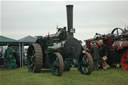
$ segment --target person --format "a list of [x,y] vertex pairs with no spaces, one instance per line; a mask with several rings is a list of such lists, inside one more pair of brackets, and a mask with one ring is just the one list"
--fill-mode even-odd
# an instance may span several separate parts
[[100,57],[101,65],[101,69],[102,67],[105,71],[107,68],[107,62],[106,64],[107,56],[107,51],[106,46],[103,41],[104,40],[99,40],[99,47],[98,45]]
[[5,62],[5,66],[7,69],[11,69],[16,67],[15,64],[15,60],[13,56],[13,48],[12,50],[11,45],[8,45],[8,47],[5,51],[5,56],[4,54]]
[[0,48],[0,59],[2,56],[2,48]]
[[12,60],[12,68],[15,69],[16,67],[16,56],[14,54],[15,54],[15,50],[13,50],[13,54],[12,58],[13,62]]
[[99,57],[100,59],[98,47],[94,41],[92,41],[91,44],[91,51],[90,49],[91,53],[91,54],[93,58],[93,63],[94,61],[93,66],[93,70],[99,70],[98,63],[99,65]]
[[0,46],[0,67],[4,67],[4,63],[3,59],[2,55],[3,57],[3,50]]

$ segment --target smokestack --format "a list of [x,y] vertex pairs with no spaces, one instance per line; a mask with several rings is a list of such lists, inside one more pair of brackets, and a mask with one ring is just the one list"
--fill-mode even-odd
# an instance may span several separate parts
[[74,31],[73,30],[73,5],[66,5],[67,9],[67,22],[68,32],[69,36],[73,36]]

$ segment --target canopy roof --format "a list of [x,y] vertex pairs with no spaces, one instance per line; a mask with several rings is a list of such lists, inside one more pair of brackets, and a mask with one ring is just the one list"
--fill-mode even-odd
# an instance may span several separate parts
[[15,45],[19,45],[19,43],[24,43],[24,45],[26,45],[36,42],[37,38],[36,37],[28,36],[25,37],[18,40],[17,40],[10,38],[0,35],[0,46],[3,46],[8,44]]
[[19,42],[26,43],[32,43],[36,42],[37,38],[35,37],[30,36],[26,36],[26,37],[19,39]]
[[0,35],[0,46],[1,46],[9,44],[16,44],[14,45],[18,44],[18,41],[14,39],[13,39]]

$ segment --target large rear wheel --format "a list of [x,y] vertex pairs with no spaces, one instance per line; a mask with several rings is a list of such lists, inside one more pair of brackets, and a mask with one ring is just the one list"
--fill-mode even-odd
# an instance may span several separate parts
[[27,59],[28,67],[29,72],[36,72],[37,73],[41,71],[43,59],[42,60],[43,57],[42,50],[39,44],[35,43],[35,44],[30,45],[28,49],[27,55]]
[[121,58],[121,62],[122,68],[126,71],[128,71],[128,50],[124,52]]

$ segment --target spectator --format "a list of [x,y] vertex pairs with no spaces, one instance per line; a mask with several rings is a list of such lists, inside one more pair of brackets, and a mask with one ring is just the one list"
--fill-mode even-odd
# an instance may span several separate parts
[[106,71],[107,67],[107,62],[106,64],[107,56],[107,51],[106,46],[103,42],[103,40],[99,40],[99,51],[101,64],[101,68],[105,69]]
[[11,45],[8,45],[8,47],[5,52],[5,56],[4,54],[5,58],[4,56],[5,60],[5,66],[7,69],[11,69],[16,67],[15,64],[15,58],[13,56],[13,48],[12,50]]
[[98,70],[100,68],[98,67],[99,61],[99,57],[100,59],[98,47],[95,42],[91,42],[91,53],[93,60],[94,63],[92,64],[94,64],[93,67],[94,70]]
[[13,54],[12,58],[13,60],[12,64],[13,62],[12,67],[14,70],[16,67],[16,56],[14,54],[15,54],[15,50],[13,50]]

